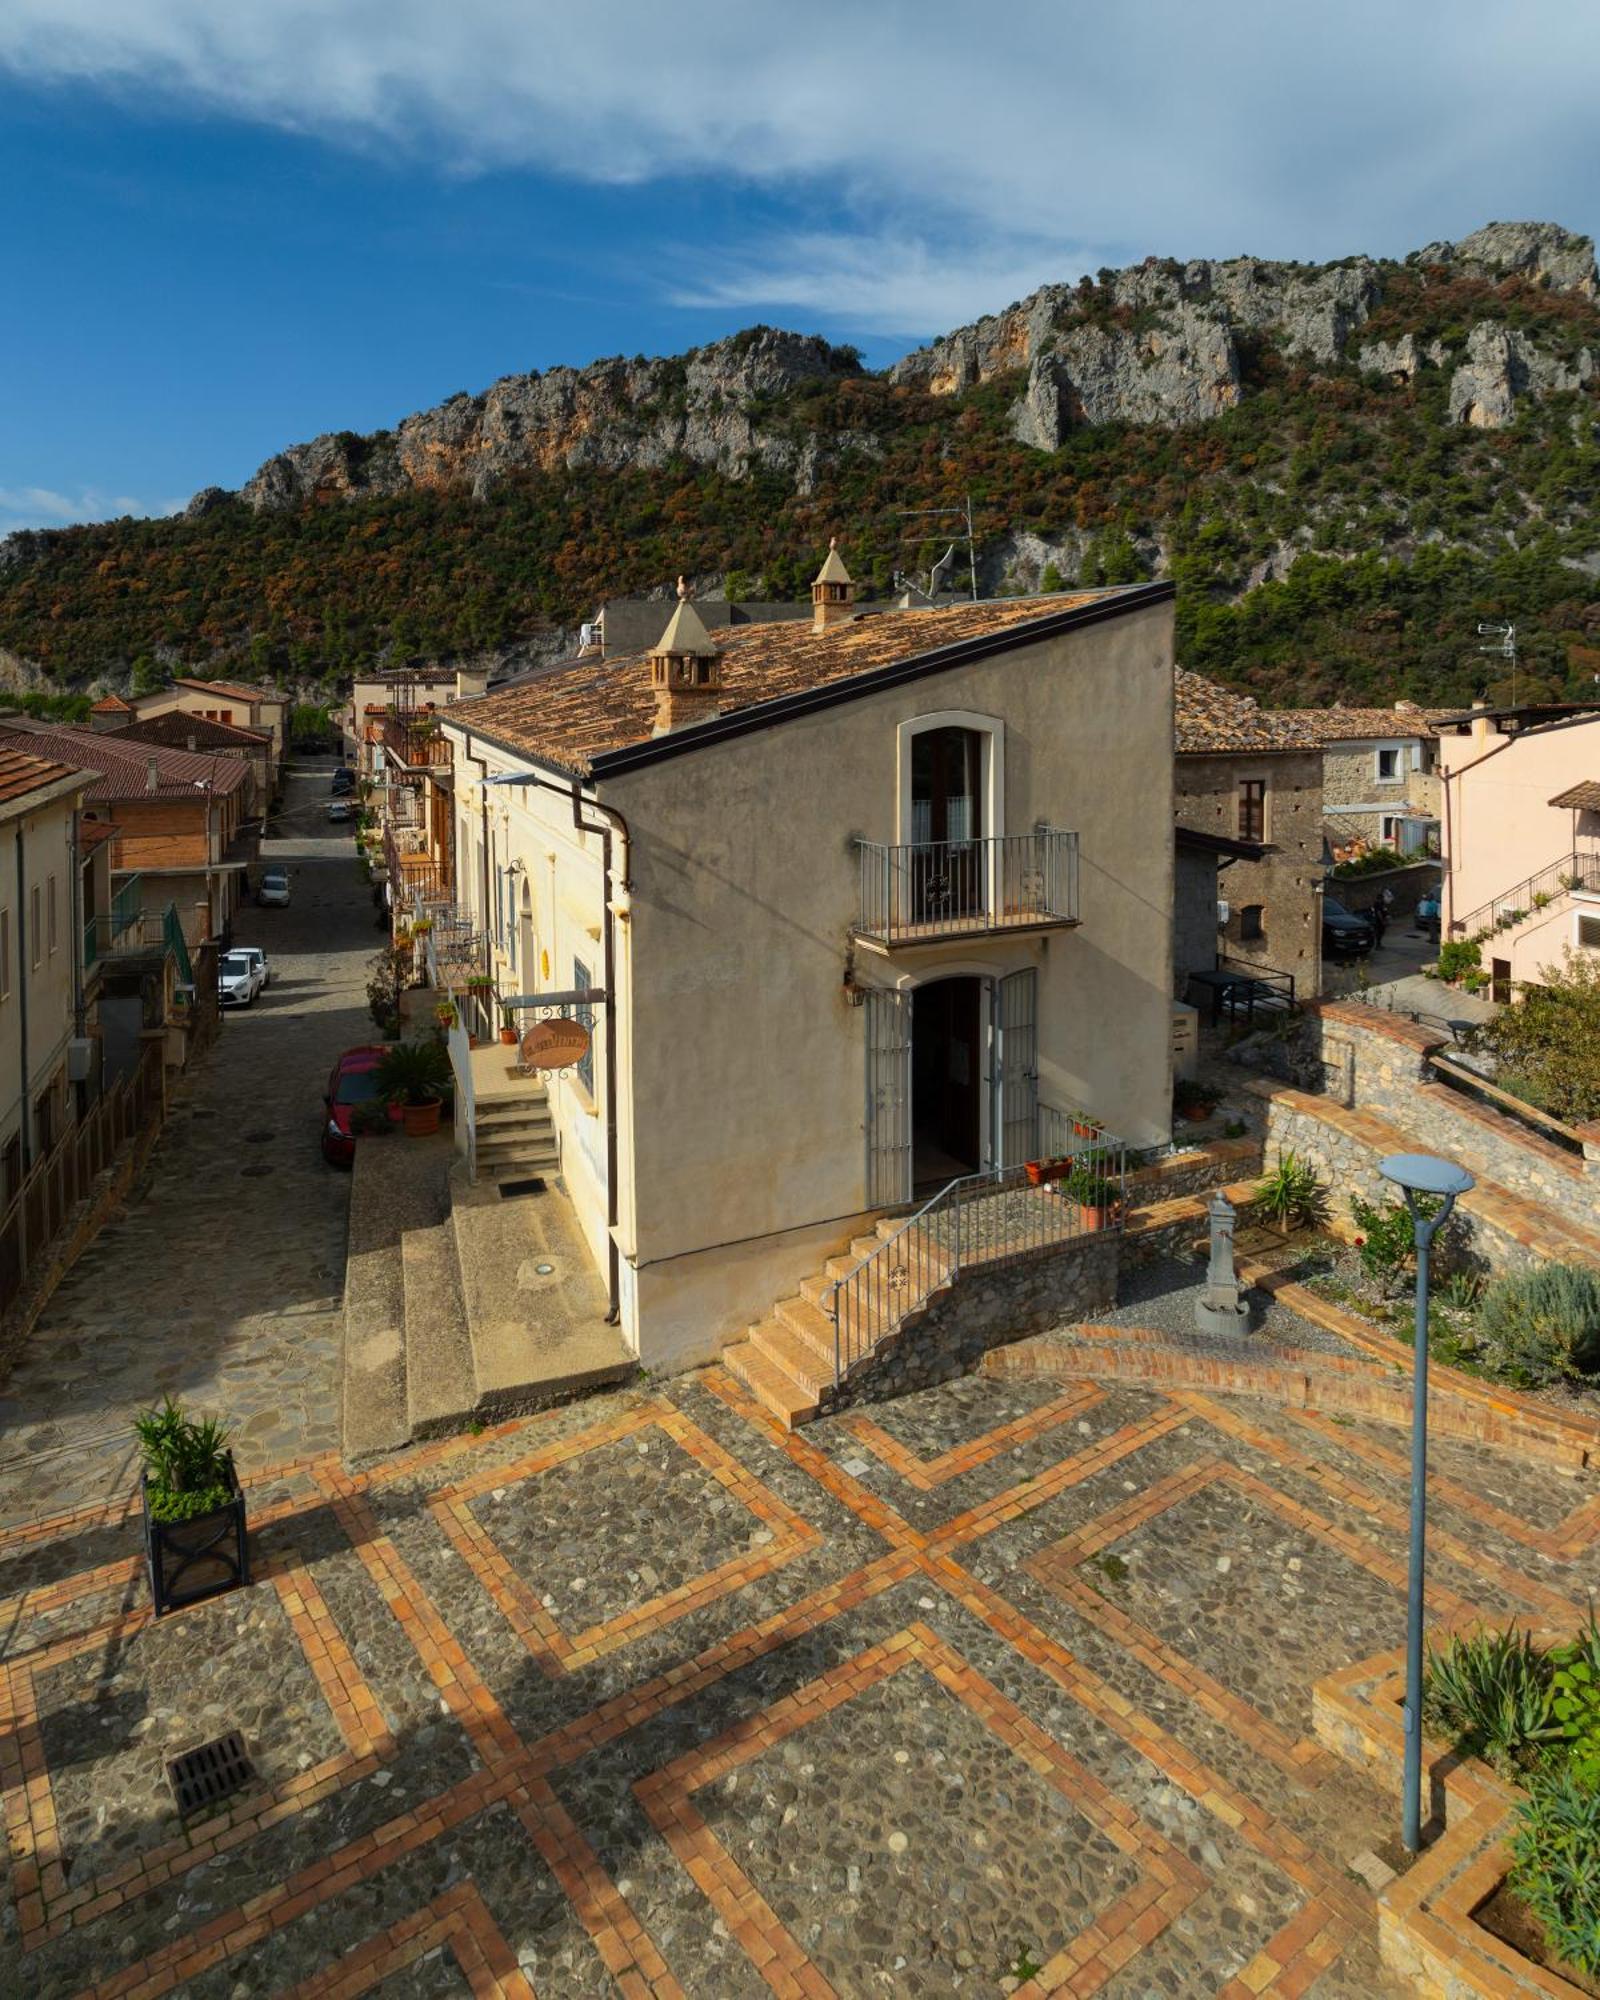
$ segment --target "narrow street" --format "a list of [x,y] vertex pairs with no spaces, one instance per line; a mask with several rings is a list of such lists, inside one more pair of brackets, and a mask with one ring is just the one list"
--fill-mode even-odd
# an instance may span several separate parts
[[114,1498],[137,1479],[129,1420],[168,1393],[233,1425],[241,1471],[336,1445],[348,1176],[326,1166],[319,1153],[321,1095],[335,1055],[373,1035],[365,1000],[365,964],[381,943],[368,890],[355,865],[351,829],[326,824],[332,759],[293,766],[273,835],[263,842],[261,866],[282,863],[290,869],[292,901],[287,910],[245,904],[234,941],[262,945],[272,962],[272,983],[251,1008],[226,1012],[218,1042],[177,1086],[169,1123],[123,1214],[113,1219],[58,1288],[0,1394],[0,1526]]

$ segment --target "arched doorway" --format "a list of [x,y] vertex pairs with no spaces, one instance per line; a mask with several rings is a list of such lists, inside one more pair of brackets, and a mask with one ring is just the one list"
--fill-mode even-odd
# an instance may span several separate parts
[[953,725],[923,730],[912,740],[910,778],[912,861],[912,902],[915,922],[974,915],[982,909],[984,892],[982,835],[984,812],[982,773],[985,737],[975,730]]
[[539,982],[531,884],[525,871],[521,879],[518,915],[518,962],[525,992],[536,990]]

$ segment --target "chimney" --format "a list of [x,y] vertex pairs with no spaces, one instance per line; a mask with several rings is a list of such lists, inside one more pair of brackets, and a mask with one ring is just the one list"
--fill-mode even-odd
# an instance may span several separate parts
[[160,779],[159,764],[157,758],[150,756],[147,761],[146,780],[146,793],[154,793],[160,788]]
[[655,699],[655,736],[716,716],[720,709],[721,684],[720,655],[691,602],[685,579],[678,579],[678,604],[664,633],[649,655],[651,683]]
[[197,753],[197,740],[195,735],[192,731],[186,738],[186,747],[190,753]]
[[459,701],[483,696],[487,692],[490,668],[485,666],[458,667],[456,671],[456,688],[455,699]]
[[1473,717],[1471,728],[1472,739],[1478,743],[1486,742],[1489,734],[1488,701],[1483,698],[1477,698],[1472,703]]
[[813,630],[818,633],[853,617],[853,582],[839,554],[836,537],[830,540],[829,552],[812,586],[813,616]]

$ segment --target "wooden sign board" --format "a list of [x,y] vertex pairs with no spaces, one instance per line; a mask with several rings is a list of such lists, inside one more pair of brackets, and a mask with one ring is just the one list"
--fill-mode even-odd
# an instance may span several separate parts
[[588,1053],[591,1040],[590,1031],[579,1022],[563,1017],[539,1021],[523,1035],[520,1046],[521,1060],[526,1067],[544,1070],[561,1070],[573,1067]]

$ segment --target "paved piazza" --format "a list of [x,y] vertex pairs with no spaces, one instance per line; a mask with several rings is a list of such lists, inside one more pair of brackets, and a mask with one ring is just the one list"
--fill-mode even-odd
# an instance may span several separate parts
[[[4,1794],[10,1870],[0,1934],[0,1992],[43,1996],[472,1995],[994,1995],[1384,1995],[1371,1897],[1348,1863],[1393,1839],[1396,1804],[1314,1740],[1310,1682],[1403,1635],[1405,1440],[1380,1424],[1296,1412],[1248,1399],[1090,1383],[977,1377],[783,1435],[715,1369],[423,1448],[355,1476],[321,1452],[250,1483],[258,1578],[251,1588],[152,1624],[125,1501],[0,1534]],[[1595,1572],[1600,1486],[1485,1447],[1442,1441],[1435,1450],[1434,1616],[1568,1621]],[[164,1784],[165,1758],[236,1727],[258,1778],[224,1808],[181,1823]]]

